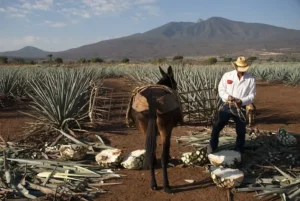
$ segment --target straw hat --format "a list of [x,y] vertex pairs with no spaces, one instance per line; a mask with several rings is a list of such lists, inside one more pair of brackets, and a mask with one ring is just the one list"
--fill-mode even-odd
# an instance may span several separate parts
[[234,67],[235,67],[238,72],[246,72],[249,68],[249,64],[247,62],[245,57],[241,56],[237,58],[237,61],[233,62],[231,62]]

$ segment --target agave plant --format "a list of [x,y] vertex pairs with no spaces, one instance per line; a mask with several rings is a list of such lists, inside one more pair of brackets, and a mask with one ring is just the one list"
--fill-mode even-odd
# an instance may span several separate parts
[[295,86],[300,84],[300,69],[296,69],[292,72],[289,72],[286,77],[286,83],[289,85]]
[[33,79],[29,80],[29,84],[31,92],[27,94],[34,102],[29,106],[34,110],[36,114],[31,114],[31,116],[36,118],[44,123],[63,130],[67,128],[76,122],[78,124],[79,121],[87,117],[89,99],[91,90],[91,83],[97,80],[95,70],[87,69],[51,69],[49,70],[45,70],[43,79]]
[[12,68],[2,68],[0,71],[0,93],[4,95],[9,96],[7,95],[16,96],[17,94],[17,88],[19,80],[20,74],[18,69]]
[[269,70],[269,75],[267,75],[266,79],[270,82],[281,82],[281,83],[285,80],[286,80],[288,73],[287,69],[285,68],[276,67]]
[[270,71],[269,68],[259,67],[254,67],[250,69],[250,73],[255,77],[257,81],[266,81],[269,75],[270,75]]

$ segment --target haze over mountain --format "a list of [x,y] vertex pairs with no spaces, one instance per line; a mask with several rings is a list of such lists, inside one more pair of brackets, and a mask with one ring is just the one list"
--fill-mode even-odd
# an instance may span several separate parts
[[[143,33],[139,33],[125,37],[103,41],[59,52],[53,52],[54,57],[62,57],[63,59],[74,60],[81,58],[85,58],[100,57],[106,59],[121,59],[125,57],[132,59],[140,60],[178,55],[189,56],[198,56],[246,53],[245,50],[248,49],[272,51],[278,52],[285,48],[295,52],[300,51],[300,30],[295,30],[278,27],[265,24],[255,23],[247,23],[234,21],[219,17],[213,17],[206,20],[200,20],[196,23],[192,22],[171,22],[159,27]],[[35,57],[36,58],[46,57],[46,55],[50,53],[33,47],[26,47],[20,50],[0,53],[0,55],[29,58]]]

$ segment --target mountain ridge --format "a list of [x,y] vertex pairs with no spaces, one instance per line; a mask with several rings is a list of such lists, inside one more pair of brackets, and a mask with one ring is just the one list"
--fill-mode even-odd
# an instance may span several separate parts
[[179,54],[186,56],[201,56],[225,54],[234,54],[239,52],[243,52],[247,49],[274,51],[284,48],[290,48],[294,51],[300,51],[300,30],[284,28],[272,25],[260,23],[235,21],[220,17],[211,17],[206,20],[195,22],[170,22],[142,33],[137,33],[119,38],[102,41],[58,52],[50,52],[28,46],[16,51],[4,52],[0,53],[1,56],[37,57],[45,57],[50,53],[57,57],[61,57],[68,60],[76,60],[80,58],[84,58],[88,59],[94,57],[101,57],[105,59],[121,59],[124,57],[137,60],[142,60],[160,57],[167,57]]

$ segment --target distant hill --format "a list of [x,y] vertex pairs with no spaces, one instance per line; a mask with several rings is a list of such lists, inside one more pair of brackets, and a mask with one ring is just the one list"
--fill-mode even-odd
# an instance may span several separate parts
[[42,50],[35,47],[29,46],[27,46],[19,50],[15,51],[0,52],[0,55],[3,56],[13,57],[22,58],[46,58],[48,54],[51,54],[51,52],[47,52]]
[[[148,31],[144,33],[139,33],[125,37],[103,41],[59,52],[53,52],[54,57],[61,57],[64,59],[76,60],[82,57],[86,58],[99,57],[106,59],[112,59],[119,60],[125,57],[132,59],[141,60],[160,57],[175,56],[173,55],[194,56],[219,55],[226,54],[246,54],[248,49],[270,51],[277,52],[285,50],[300,52],[300,30],[295,30],[278,27],[265,24],[255,23],[249,23],[234,21],[219,17],[213,17],[206,20],[200,20],[196,23],[192,22],[171,22],[164,25]],[[20,50],[0,53],[0,55],[24,57],[33,57],[44,57],[49,53],[33,47],[26,47]]]

